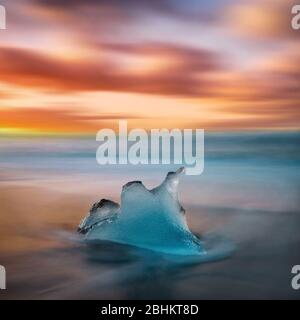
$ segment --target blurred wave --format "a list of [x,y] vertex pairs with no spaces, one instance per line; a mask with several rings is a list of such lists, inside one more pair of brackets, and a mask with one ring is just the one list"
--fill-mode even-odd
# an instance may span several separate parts
[[[193,259],[180,261],[175,257],[160,255],[145,250],[103,242],[87,246],[80,241],[75,232],[77,224],[93,202],[108,197],[117,201],[123,184],[131,180],[142,179],[147,187],[155,186],[173,166],[109,166],[101,167],[96,163],[95,154],[97,144],[94,138],[17,138],[1,137],[0,142],[0,260],[9,272],[8,285],[10,289],[1,298],[63,299],[67,298],[86,299],[174,298],[178,299],[229,298],[299,298],[290,286],[290,267],[299,262],[300,224],[299,195],[300,137],[298,132],[289,133],[207,134],[205,144],[205,170],[201,176],[185,176],[180,187],[180,200],[187,212],[187,219],[192,231],[205,239],[221,260],[204,264],[194,263]],[[232,250],[232,243],[236,249],[233,255],[221,254]]]

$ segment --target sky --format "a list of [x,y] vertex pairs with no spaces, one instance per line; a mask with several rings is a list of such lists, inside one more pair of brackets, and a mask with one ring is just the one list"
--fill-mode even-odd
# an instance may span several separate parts
[[7,30],[0,30],[0,134],[40,134],[44,133],[61,134],[93,134],[102,128],[117,127],[118,119],[127,119],[130,127],[150,129],[155,128],[203,128],[210,131],[291,130],[298,130],[300,122],[300,54],[300,32],[291,29],[291,10],[294,0],[217,0],[213,1],[195,0],[35,0],[0,0],[0,4],[5,6],[7,14]]

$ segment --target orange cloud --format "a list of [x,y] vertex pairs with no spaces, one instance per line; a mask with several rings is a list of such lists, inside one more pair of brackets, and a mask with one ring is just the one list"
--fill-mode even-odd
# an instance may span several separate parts
[[65,132],[94,133],[103,127],[116,127],[118,119],[137,119],[136,116],[128,114],[114,114],[90,115],[79,113],[74,111],[58,109],[26,108],[11,108],[9,109],[0,109],[0,128],[11,130],[15,129],[20,131],[24,130],[28,131],[49,132],[55,132],[60,133]]
[[264,40],[275,40],[280,38],[284,40],[289,37],[298,36],[291,27],[291,9],[295,2],[294,0],[254,0],[250,1],[239,1],[228,7],[225,11],[223,22],[225,19],[225,26],[229,27],[234,33],[243,37],[250,38],[255,41]]
[[125,52],[133,52],[142,59],[152,57],[161,62],[160,67],[149,73],[146,68],[144,73],[125,71],[118,65],[118,61],[69,61],[59,60],[31,50],[4,47],[0,48],[0,66],[1,80],[6,82],[29,87],[67,91],[75,90],[80,91],[119,91],[174,95],[205,95],[210,86],[206,82],[206,73],[217,70],[219,66],[214,54],[204,50],[187,48],[178,46],[154,45],[147,47],[120,47],[111,48],[121,54]]
[[[176,1],[118,0],[105,1],[95,0],[25,0],[18,2],[4,0],[4,4],[10,7],[10,27],[0,37],[0,126],[6,128],[26,128],[30,130],[80,132],[93,132],[103,125],[107,126],[123,115],[127,118],[131,116],[133,125],[147,128],[156,127],[187,127],[190,119],[201,127],[212,129],[286,128],[299,128],[300,74],[298,59],[299,46],[290,25],[291,0],[278,0],[228,1],[218,0],[214,2]],[[106,119],[104,114],[112,115],[112,119]]]

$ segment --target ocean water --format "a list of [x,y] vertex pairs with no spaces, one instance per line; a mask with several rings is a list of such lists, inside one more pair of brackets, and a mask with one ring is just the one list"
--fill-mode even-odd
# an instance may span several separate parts
[[179,168],[173,165],[116,165],[98,166],[95,156],[98,145],[94,137],[76,138],[38,138],[0,137],[0,263],[7,268],[7,291],[0,291],[0,299],[85,299],[89,298],[100,299],[114,298],[118,299],[145,298],[173,299],[288,298],[300,299],[299,293],[291,288],[291,267],[300,263],[300,132],[260,132],[256,133],[211,133],[205,135],[205,168],[203,174],[196,176],[185,176],[180,185],[180,202],[186,210],[188,223],[192,232],[208,240],[208,250],[217,250],[216,258],[201,263],[174,256],[169,256],[133,247],[104,242],[87,245],[76,232],[77,225],[86,214],[93,202],[106,198],[119,201],[122,185],[131,180],[142,180],[147,188],[152,188],[160,183],[168,171]]

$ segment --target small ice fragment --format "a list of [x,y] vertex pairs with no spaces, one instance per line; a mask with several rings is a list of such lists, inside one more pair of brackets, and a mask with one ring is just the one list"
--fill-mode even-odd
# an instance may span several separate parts
[[104,221],[109,222],[113,221],[116,217],[119,211],[119,205],[116,203],[110,200],[102,199],[101,201],[94,203],[89,213],[81,222],[78,227],[78,232],[82,233],[86,233],[96,226],[99,225],[104,222]]
[[201,242],[189,229],[186,220],[185,211],[178,201],[178,184],[185,171],[183,167],[174,172],[169,172],[163,182],[157,187],[149,191],[141,181],[134,181],[124,184],[121,195],[121,206],[114,202],[104,199],[93,205],[88,215],[80,224],[78,228],[79,232],[84,233],[86,240],[104,240],[131,245],[165,253],[184,255],[200,255],[205,253]]

